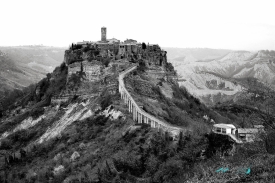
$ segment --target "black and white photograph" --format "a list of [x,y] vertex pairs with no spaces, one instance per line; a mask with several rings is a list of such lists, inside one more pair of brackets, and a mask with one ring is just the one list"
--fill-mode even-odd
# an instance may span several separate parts
[[275,1],[270,0],[85,0],[0,0],[0,183],[275,183]]

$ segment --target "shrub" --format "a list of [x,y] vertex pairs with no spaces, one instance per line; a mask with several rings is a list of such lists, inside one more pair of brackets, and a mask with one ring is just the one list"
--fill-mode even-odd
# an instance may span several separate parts
[[112,104],[112,102],[111,97],[112,99],[111,95],[108,95],[104,96],[100,104],[101,104],[101,108],[104,109],[110,105]]
[[139,65],[137,69],[138,71],[143,72],[146,70],[146,65],[144,60],[140,60],[139,63]]
[[273,132],[268,133],[268,134],[265,141],[266,145],[266,149],[268,153],[273,154],[275,154],[275,132],[271,131]]
[[145,50],[147,47],[145,43],[143,41],[142,45],[142,49]]
[[33,118],[34,119],[38,118],[38,117],[44,113],[44,108],[40,107],[41,108],[34,108],[30,113],[30,114]]
[[178,107],[183,110],[188,110],[189,108],[188,102],[184,102],[181,100],[173,99],[173,103]]
[[72,50],[75,50],[83,48],[82,47],[82,45],[74,44],[72,48]]
[[0,149],[7,150],[7,149],[11,149],[13,144],[13,142],[9,139],[3,139],[1,142]]
[[88,46],[87,46],[83,48],[83,52],[85,52],[85,53],[89,51],[90,50]]

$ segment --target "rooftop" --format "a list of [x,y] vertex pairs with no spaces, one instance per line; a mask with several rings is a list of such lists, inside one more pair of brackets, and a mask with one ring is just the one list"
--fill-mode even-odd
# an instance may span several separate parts
[[238,128],[238,133],[241,134],[239,133],[244,133],[249,134],[258,133],[258,129],[254,128]]
[[227,128],[228,130],[228,128],[232,129],[236,129],[236,127],[234,125],[230,124],[215,124],[212,126],[219,128]]
[[264,126],[262,125],[254,125],[254,128],[264,128]]

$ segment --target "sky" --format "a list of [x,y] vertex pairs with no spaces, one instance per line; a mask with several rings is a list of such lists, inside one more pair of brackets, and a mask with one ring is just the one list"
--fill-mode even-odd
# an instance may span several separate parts
[[101,39],[101,26],[107,27],[107,38],[116,38],[122,41],[126,39],[134,39],[140,42],[158,44],[162,47],[197,48],[208,48],[242,50],[260,50],[264,49],[275,50],[275,0],[173,0],[63,0],[1,0],[0,23],[0,46],[35,45],[41,44],[49,46],[54,46],[67,47],[73,42],[84,41],[97,41]]

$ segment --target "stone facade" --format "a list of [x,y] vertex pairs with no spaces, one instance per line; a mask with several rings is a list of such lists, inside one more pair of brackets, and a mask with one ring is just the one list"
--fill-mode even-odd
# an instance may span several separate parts
[[87,80],[92,81],[96,81],[100,80],[100,75],[101,77],[103,67],[102,64],[97,61],[87,62],[89,61],[84,61],[83,63],[82,61],[83,72],[85,73],[86,77]]
[[81,62],[75,62],[69,65],[68,66],[68,79],[72,74],[76,74],[77,72],[81,72]]

